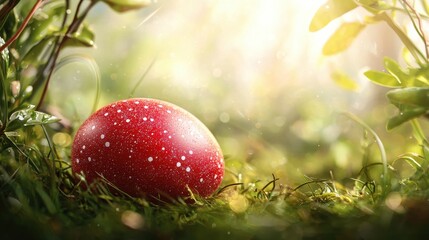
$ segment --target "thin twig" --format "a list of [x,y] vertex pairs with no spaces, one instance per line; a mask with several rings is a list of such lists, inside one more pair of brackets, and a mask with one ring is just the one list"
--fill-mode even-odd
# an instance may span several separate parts
[[402,1],[415,15],[416,20],[417,18],[418,27],[415,26],[414,19],[410,16],[411,19],[415,28],[416,28],[417,32],[420,36],[421,37],[425,47],[426,58],[428,58],[429,60],[429,43],[426,38],[424,31],[423,32],[422,20],[420,15],[414,7],[410,4],[409,4],[407,0],[402,0]]
[[[259,193],[261,193],[267,197],[268,199],[272,197],[274,191],[276,186],[276,181],[280,180],[278,179],[280,178],[276,178],[274,174],[272,174],[273,180],[272,180],[269,182],[261,189]],[[272,184],[273,185],[271,190],[268,195],[265,193],[265,189],[270,185]]]
[[230,187],[237,186],[242,186],[245,184],[243,183],[231,183],[233,184],[229,184],[223,187],[216,192],[217,193],[213,195],[218,195],[228,188]]
[[84,0],[81,0],[78,4],[75,15],[73,20],[60,42],[53,55],[52,55],[50,60],[48,60],[48,73],[45,84],[43,88],[41,96],[37,105],[36,109],[40,109],[43,103],[47,93],[48,87],[54,71],[60,53],[68,39],[70,39],[71,35],[75,32],[76,32],[83,20],[97,1],[91,1],[91,2],[81,15],[79,16],[80,9],[82,5],[83,1]]
[[[408,50],[420,66],[425,66],[428,62],[428,60],[420,50],[410,38],[386,12],[384,12],[376,16],[376,18],[385,21],[397,35]],[[421,61],[422,59],[424,62],[423,64]]]
[[38,0],[24,20],[22,24],[20,26],[15,34],[9,39],[7,41],[4,45],[0,46],[0,52],[1,52],[13,43],[20,35],[28,24],[28,23],[36,11],[40,6],[42,4],[43,0]]
[[12,10],[19,2],[21,0],[14,0],[12,1],[8,1],[0,10],[0,21],[3,21],[8,15]]
[[381,177],[382,185],[382,191],[383,195],[387,194],[387,191],[390,186],[390,180],[388,170],[387,156],[386,151],[382,142],[376,132],[360,119],[351,113],[347,112],[344,112],[344,115],[348,116],[351,119],[356,122],[360,125],[368,132],[373,136],[378,147],[383,167],[383,173]]
[[307,185],[313,184],[322,183],[329,181],[328,179],[316,179],[309,181],[301,184],[296,187],[293,190],[292,188],[292,192],[296,191],[301,188]]
[[143,81],[149,72],[152,68],[154,64],[156,61],[156,56],[151,62],[150,64],[145,71],[138,81],[135,85],[131,92],[129,96],[130,98],[134,97],[134,95],[136,91],[139,86]]

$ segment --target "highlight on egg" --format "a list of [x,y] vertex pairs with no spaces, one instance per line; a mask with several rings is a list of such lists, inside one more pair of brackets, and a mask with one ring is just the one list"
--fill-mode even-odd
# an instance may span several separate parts
[[137,197],[145,197],[149,199],[160,199],[166,196],[174,199],[189,197],[191,192],[202,197],[207,197],[213,194],[220,186],[224,173],[224,158],[220,147],[213,135],[203,123],[187,111],[173,104],[155,99],[141,98],[133,98],[112,103],[98,110],[85,121],[77,131],[72,148],[72,169],[74,173],[84,176],[89,185],[99,178],[104,178],[125,193]]

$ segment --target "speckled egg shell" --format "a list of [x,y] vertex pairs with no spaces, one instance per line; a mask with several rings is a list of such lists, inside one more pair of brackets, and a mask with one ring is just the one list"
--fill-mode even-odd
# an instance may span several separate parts
[[224,172],[224,164],[223,157],[220,147],[211,133],[198,119],[185,110],[170,103],[152,99],[137,98],[120,101],[101,108],[87,119],[78,130],[74,139],[72,150],[72,170],[76,173],[84,175],[89,184],[102,176],[121,190],[133,196],[141,196],[156,197],[160,195],[167,195],[173,198],[190,196],[187,187],[195,193],[203,197],[211,195],[219,186],[222,180]]

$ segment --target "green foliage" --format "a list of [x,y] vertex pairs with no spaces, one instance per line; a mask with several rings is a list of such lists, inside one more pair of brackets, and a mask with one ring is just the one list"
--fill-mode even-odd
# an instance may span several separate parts
[[[1,107],[0,114],[0,128],[3,128],[7,121],[8,110],[7,105],[7,100],[6,96],[7,92],[5,84],[6,83],[8,67],[9,63],[9,53],[7,49],[4,49],[1,53],[1,63],[0,68],[1,66],[0,73],[0,95],[1,93],[0,100],[0,109]],[[5,44],[4,40],[0,37],[0,44],[3,45]]]
[[42,125],[50,124],[51,123],[57,122],[60,120],[56,117],[42,112],[36,111],[35,112],[35,107],[34,105],[30,105],[25,109],[16,111],[11,114],[8,122],[5,129],[5,132],[14,131],[21,128],[29,126]]
[[[254,173],[252,163],[243,159],[226,159],[227,170],[223,186],[211,197],[205,200],[194,194],[188,199],[178,199],[170,203],[150,203],[144,199],[131,197],[113,186],[104,178],[89,186],[83,175],[78,179],[72,173],[70,167],[70,142],[72,133],[59,127],[58,118],[44,112],[44,99],[53,71],[76,58],[76,56],[63,56],[63,50],[69,47],[94,47],[95,37],[85,17],[96,3],[103,2],[119,13],[146,6],[148,1],[138,0],[46,1],[38,12],[32,12],[31,7],[13,0],[0,2],[12,8],[0,8],[0,43],[3,48],[1,52],[0,93],[0,231],[1,239],[70,239],[95,238],[104,239],[173,238],[186,239],[211,238],[260,239],[279,238],[298,239],[352,237],[365,238],[407,238],[425,230],[427,226],[401,220],[413,217],[415,206],[429,209],[426,199],[429,195],[429,147],[416,118],[427,114],[429,104],[428,65],[422,54],[394,21],[393,12],[413,12],[408,6],[404,11],[383,1],[330,0],[317,11],[310,26],[310,31],[318,31],[344,14],[357,8],[365,8],[370,15],[364,22],[343,23],[324,46],[323,52],[328,55],[339,53],[349,47],[358,34],[370,24],[384,21],[396,31],[416,61],[405,68],[396,61],[387,57],[384,61],[386,72],[370,70],[364,74],[375,83],[395,89],[387,94],[391,103],[400,110],[400,114],[391,118],[388,124],[389,129],[411,121],[418,144],[418,151],[400,155],[390,164],[383,142],[373,129],[353,115],[347,115],[363,128],[364,135],[361,140],[362,164],[361,171],[352,173],[353,179],[335,179],[333,170],[328,178],[305,177],[304,182],[295,187],[281,183],[277,175],[267,178]],[[358,87],[343,71],[335,71],[331,76],[339,85],[351,91]],[[414,171],[407,177],[401,176],[401,162],[411,167]],[[429,219],[429,211],[419,211],[421,219]],[[98,72],[93,62],[87,61],[94,71]],[[22,34],[17,30],[25,24]],[[142,80],[138,81],[132,94]],[[411,13],[412,19],[418,16]],[[142,78],[152,66],[153,61]]]
[[355,38],[365,27],[365,25],[357,22],[352,22],[350,23],[343,23],[337,30],[328,40],[324,46],[323,49],[323,54],[328,55],[332,55],[342,51],[348,48]]
[[353,0],[328,0],[325,4],[321,6],[315,14],[310,24],[309,30],[313,32],[321,29],[332,21],[346,13],[352,10],[358,6]]
[[125,12],[130,10],[137,9],[147,6],[150,4],[150,0],[101,0],[104,2],[110,6],[110,7],[116,11],[121,12]]
[[337,70],[332,72],[331,76],[335,83],[344,89],[354,91],[358,89],[359,87],[356,82],[351,79],[347,74],[339,70]]
[[[396,61],[386,57],[384,60],[384,67],[386,71],[369,70],[364,73],[367,78],[373,82],[379,85],[390,88],[402,88],[398,90],[393,90],[386,95],[391,103],[397,107],[399,111],[398,115],[391,117],[387,124],[387,129],[392,129],[402,124],[418,117],[426,115],[428,109],[426,100],[425,99],[426,89],[429,85],[429,76],[428,41],[421,27],[422,21],[428,19],[427,13],[422,13],[415,9],[417,8],[406,0],[394,1],[374,1],[345,1],[333,8],[334,1],[329,1],[323,6],[319,10],[314,17],[310,29],[318,30],[343,14],[359,6],[367,10],[368,14],[363,22],[346,22],[340,25],[336,32],[330,37],[324,46],[323,51],[324,55],[329,55],[336,54],[345,50],[350,46],[353,41],[368,24],[383,22],[392,28],[404,45],[406,49],[404,56],[405,61],[410,63],[404,68]],[[415,33],[420,37],[424,45],[420,50],[412,39],[406,29],[401,29],[396,21],[396,15],[404,14],[408,17],[414,28]],[[412,62],[408,61],[406,53],[410,53],[414,58]],[[427,7],[427,0],[420,0],[422,6]],[[321,27],[317,27],[317,22],[321,22]],[[344,6],[347,2],[348,6]],[[324,12],[322,16],[320,12]],[[400,3],[401,7],[397,6]]]

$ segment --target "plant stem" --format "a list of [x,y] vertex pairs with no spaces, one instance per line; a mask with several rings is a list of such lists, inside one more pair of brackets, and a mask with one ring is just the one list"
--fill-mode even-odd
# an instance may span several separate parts
[[422,40],[425,48],[426,59],[427,58],[428,60],[429,56],[429,49],[428,42],[425,35],[424,30],[423,32],[422,21],[420,15],[413,6],[410,5],[407,0],[402,0],[405,9],[407,9],[407,7],[415,14],[415,18],[417,19],[418,27],[416,25],[414,19],[411,15],[411,13],[407,10],[407,12],[411,20],[416,31]]
[[422,129],[417,119],[412,119],[411,122],[413,130],[414,136],[420,145],[424,144],[422,143],[426,141],[427,141]]
[[15,34],[9,39],[8,39],[6,43],[1,46],[0,47],[0,52],[1,52],[5,49],[17,39],[28,24],[29,21],[36,11],[40,6],[44,0],[37,0],[36,4],[33,6],[29,13],[26,17],[23,22],[20,26]]
[[377,16],[377,18],[386,22],[398,36],[407,49],[408,49],[415,59],[419,65],[423,65],[421,61],[423,59],[424,63],[428,63],[428,60],[420,51],[404,32],[397,25],[387,14],[385,11]]
[[68,39],[72,36],[70,35],[77,31],[84,18],[86,17],[90,10],[98,1],[92,1],[80,16],[79,15],[80,10],[83,2],[82,0],[78,3],[76,10],[73,20],[57,47],[54,51],[54,53],[51,57],[47,64],[47,68],[48,72],[45,84],[43,88],[41,96],[37,105],[36,109],[40,109],[43,103],[47,93],[48,87],[54,71],[57,62],[61,51],[64,47]]
[[18,4],[20,0],[11,0],[13,1],[8,1],[2,8],[0,11],[0,21],[3,21],[14,7]]
[[356,122],[360,125],[373,136],[379,149],[382,162],[383,166],[383,176],[381,177],[382,183],[382,196],[386,196],[390,184],[389,181],[387,158],[387,155],[383,144],[381,140],[375,131],[372,129],[365,123],[360,119],[351,113],[345,112],[344,114]]
[[130,98],[134,97],[134,95],[136,91],[139,86],[143,81],[153,66],[156,61],[156,58],[154,58],[151,62],[149,66],[147,67],[145,71],[141,77],[135,85],[131,92],[129,96]]

